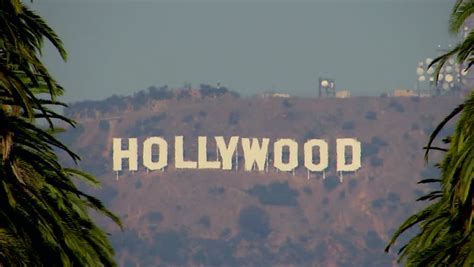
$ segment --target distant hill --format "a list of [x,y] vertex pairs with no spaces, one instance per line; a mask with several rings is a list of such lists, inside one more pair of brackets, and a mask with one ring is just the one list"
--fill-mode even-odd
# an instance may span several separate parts
[[[264,98],[242,98],[224,88],[205,87],[172,91],[166,88],[153,88],[129,97],[112,97],[102,101],[74,103],[66,112],[81,124],[60,137],[82,156],[80,167],[100,177],[103,188],[93,192],[123,218],[126,229],[122,234],[109,222],[101,222],[110,230],[120,266],[393,266],[396,252],[386,255],[383,249],[394,229],[410,214],[422,206],[414,201],[430,188],[415,183],[423,177],[436,177],[437,169],[424,164],[422,147],[426,144],[428,136],[437,124],[462,99],[449,97],[425,98],[387,98],[365,97],[340,99]],[[302,142],[315,137],[328,140],[332,154],[336,138],[353,137],[362,142],[362,168],[356,172],[343,175],[344,181],[340,183],[333,156],[325,180],[321,173],[313,173],[309,179],[303,165],[294,172],[277,172],[273,167],[267,172],[224,171],[220,170],[177,170],[171,167],[163,171],[148,172],[142,166],[137,172],[121,171],[117,180],[112,168],[112,138],[162,136],[171,141],[176,134],[185,136],[188,149],[185,153],[192,158],[196,156],[196,136],[215,136],[268,137],[273,140],[284,137],[292,138]],[[449,134],[451,124],[442,135]],[[211,151],[209,158],[217,157]],[[431,155],[439,159],[440,153]]]

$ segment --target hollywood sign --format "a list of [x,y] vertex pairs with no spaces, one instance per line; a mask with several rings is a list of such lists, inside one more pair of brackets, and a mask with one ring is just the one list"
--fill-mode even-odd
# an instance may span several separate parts
[[[270,138],[241,138],[237,136],[231,136],[227,142],[223,136],[214,136],[216,148],[217,160],[208,160],[208,140],[206,136],[199,136],[197,140],[197,160],[185,159],[184,136],[174,136],[174,168],[179,169],[218,169],[227,170],[238,169],[238,147],[239,141],[243,152],[244,166],[245,171],[257,170],[262,171],[270,164],[269,153]],[[142,142],[142,162],[144,167],[151,171],[163,169],[168,166],[168,141],[161,137],[149,137]],[[337,138],[336,143],[336,153],[337,157],[336,171],[341,172],[350,172],[358,170],[361,166],[361,143],[353,138]],[[321,172],[327,170],[329,163],[329,145],[324,139],[309,139],[303,145],[304,165],[309,172]],[[298,167],[298,151],[301,147],[294,139],[278,139],[273,144],[273,166],[280,171],[292,171]],[[122,160],[128,160],[128,170],[133,171],[138,170],[138,138],[128,138],[128,149],[123,149],[123,138],[113,138],[113,171],[123,171]],[[346,153],[347,148],[351,149],[352,160],[347,160]],[[319,150],[319,161],[315,162],[314,151]],[[283,156],[286,149],[287,159]]]

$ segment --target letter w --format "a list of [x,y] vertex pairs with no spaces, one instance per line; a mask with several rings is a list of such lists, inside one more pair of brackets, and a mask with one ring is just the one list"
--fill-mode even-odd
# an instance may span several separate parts
[[251,171],[255,162],[259,170],[262,171],[265,169],[265,164],[268,151],[269,138],[263,138],[261,147],[257,138],[252,138],[251,144],[249,138],[242,138],[242,148],[244,153],[245,165],[245,171]]

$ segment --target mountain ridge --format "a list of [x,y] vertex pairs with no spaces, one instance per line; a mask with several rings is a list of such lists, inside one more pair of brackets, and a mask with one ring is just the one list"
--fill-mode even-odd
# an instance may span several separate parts
[[[385,254],[383,249],[395,227],[411,213],[422,207],[422,203],[415,203],[415,199],[430,189],[426,186],[416,186],[417,180],[438,175],[436,169],[430,166],[443,154],[433,153],[431,165],[424,164],[422,147],[426,144],[429,135],[439,121],[463,100],[452,97],[417,98],[363,97],[340,99],[276,98],[240,98],[226,90],[212,91],[206,95],[194,92],[178,98],[188,88],[178,91],[162,90],[160,94],[166,96],[158,99],[145,95],[139,103],[131,102],[133,98],[126,98],[118,109],[114,101],[96,102],[96,107],[72,105],[72,109],[64,113],[79,121],[79,126],[59,136],[83,158],[80,167],[99,177],[103,185],[101,190],[91,191],[122,217],[126,228],[125,233],[120,233],[107,222],[103,222],[112,234],[112,239],[120,266],[395,266],[395,253]],[[313,138],[328,139],[330,151],[330,165],[323,180],[323,173],[313,173],[308,180],[307,173],[301,163],[295,172],[277,172],[273,167],[267,172],[228,171],[220,170],[180,170],[169,167],[162,171],[149,172],[141,166],[137,172],[124,171],[117,173],[112,172],[112,137],[136,137],[142,141],[151,135],[170,139],[176,135],[185,135],[187,155],[195,160],[197,136],[240,136],[244,137],[293,138],[300,142]],[[354,173],[343,173],[344,182],[339,181],[339,174],[335,170],[335,139],[341,137],[357,138],[362,144],[362,168]],[[449,125],[442,135],[448,135],[453,126]],[[211,148],[210,158],[217,157]]]

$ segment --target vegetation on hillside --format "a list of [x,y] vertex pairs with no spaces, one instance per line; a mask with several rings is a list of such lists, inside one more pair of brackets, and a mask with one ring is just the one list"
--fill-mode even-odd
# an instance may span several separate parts
[[98,113],[103,114],[123,111],[127,109],[138,110],[148,105],[154,101],[161,100],[177,99],[179,100],[195,98],[207,98],[220,97],[226,95],[230,95],[238,98],[239,94],[222,86],[216,87],[206,84],[201,84],[198,90],[189,88],[183,89],[171,89],[166,85],[159,87],[152,86],[145,90],[142,90],[130,96],[122,96],[114,95],[103,100],[97,101],[87,100],[69,104],[64,113],[69,116],[93,117]]

